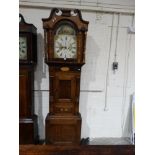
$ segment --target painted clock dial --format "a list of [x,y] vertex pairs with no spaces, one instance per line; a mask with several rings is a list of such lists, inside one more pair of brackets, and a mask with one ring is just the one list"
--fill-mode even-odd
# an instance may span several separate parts
[[70,26],[68,25],[64,25],[60,26],[56,32],[56,35],[54,37],[54,58],[63,58],[65,60],[69,58],[70,59],[76,59],[77,57],[77,42],[75,30]]
[[26,60],[27,58],[27,41],[26,37],[21,37],[20,35],[19,40],[19,59]]

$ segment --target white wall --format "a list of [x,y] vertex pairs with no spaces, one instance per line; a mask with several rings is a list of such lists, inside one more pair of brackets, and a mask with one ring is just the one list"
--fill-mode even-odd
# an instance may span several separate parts
[[25,0],[20,0],[20,6],[27,6],[41,8],[62,7],[69,8],[77,8],[83,10],[104,11],[121,12],[134,12],[134,6],[135,0]]
[[[82,13],[83,19],[90,21],[88,32],[86,50],[86,64],[82,67],[80,102],[80,110],[82,117],[82,130],[81,137],[88,137],[92,138],[97,137],[121,137],[128,136],[130,127],[128,114],[129,110],[130,98],[134,90],[134,34],[128,33],[128,27],[134,26],[134,13],[127,13],[105,12],[100,10],[100,12],[93,11],[83,8]],[[37,27],[38,39],[38,62],[35,74],[35,113],[38,114],[39,120],[39,131],[41,140],[45,137],[45,118],[48,112],[49,104],[49,91],[48,70],[48,66],[44,62],[44,52],[43,37],[42,18],[46,18],[49,16],[51,9],[47,8],[29,7],[22,5],[20,7],[20,12],[24,15],[26,22],[32,23]],[[118,70],[114,73],[112,69],[112,64],[115,58],[118,63]],[[117,3],[130,2],[127,4],[134,4],[134,1],[125,0],[127,1],[117,0]],[[62,4],[62,0],[56,3]]]

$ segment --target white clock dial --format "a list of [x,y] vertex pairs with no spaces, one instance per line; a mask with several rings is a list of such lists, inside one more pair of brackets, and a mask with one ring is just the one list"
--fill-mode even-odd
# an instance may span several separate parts
[[19,37],[19,59],[23,59],[23,60],[27,59],[27,41],[26,37]]
[[76,58],[77,56],[77,47],[76,36],[74,35],[57,35],[55,36],[54,49],[54,57],[57,58],[63,58],[65,60],[68,58]]

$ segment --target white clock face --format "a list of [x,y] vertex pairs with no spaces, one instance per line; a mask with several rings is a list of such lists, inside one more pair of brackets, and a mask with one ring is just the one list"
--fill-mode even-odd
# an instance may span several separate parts
[[27,58],[27,41],[26,37],[19,37],[19,59],[21,59],[26,60]]
[[73,59],[77,57],[77,45],[76,36],[74,35],[68,35],[62,34],[64,35],[60,34],[62,35],[57,35],[55,36],[54,47],[54,57],[57,58],[63,58],[65,60],[68,58],[73,58]]
[[64,60],[71,59],[76,59],[77,57],[77,37],[75,29],[70,25],[68,24],[64,24],[60,25],[56,31],[54,38],[54,58],[63,58]]

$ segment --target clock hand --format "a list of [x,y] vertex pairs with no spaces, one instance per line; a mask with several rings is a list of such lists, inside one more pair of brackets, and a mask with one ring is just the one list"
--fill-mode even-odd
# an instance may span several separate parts
[[66,45],[67,47],[67,36],[65,36],[65,46],[67,49]]
[[67,57],[67,53],[65,48],[64,53],[64,59],[65,61]]
[[72,46],[70,45],[68,49],[69,50],[71,50]]

